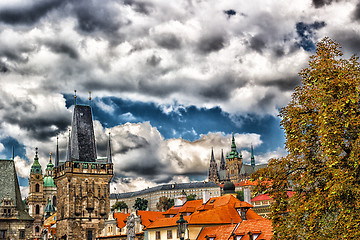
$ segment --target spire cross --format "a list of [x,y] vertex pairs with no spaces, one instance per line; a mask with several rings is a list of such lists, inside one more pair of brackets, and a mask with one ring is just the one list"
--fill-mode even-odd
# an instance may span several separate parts
[[74,98],[75,104],[76,106],[76,101],[77,97],[76,94],[77,90],[74,90]]
[[89,106],[91,106],[91,98],[92,100],[91,95],[91,91],[89,91]]

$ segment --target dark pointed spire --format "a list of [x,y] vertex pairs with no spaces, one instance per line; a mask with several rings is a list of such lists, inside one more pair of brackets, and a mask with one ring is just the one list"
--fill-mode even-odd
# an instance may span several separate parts
[[111,144],[111,133],[109,132],[108,148],[107,149],[107,163],[112,163],[112,159]]
[[251,165],[254,169],[255,167],[255,160],[253,150],[253,146],[251,143]]
[[209,161],[214,162],[215,162],[214,153],[213,154],[213,149],[212,147],[211,156],[211,160]]
[[56,153],[55,160],[55,166],[56,168],[59,164],[59,157],[60,159],[59,154],[59,142],[58,141],[59,137],[57,135]]
[[14,160],[15,156],[15,148],[13,144],[12,151],[12,160]]
[[95,162],[97,158],[96,152],[95,139],[94,129],[93,125],[91,107],[86,105],[75,105],[72,122],[71,139],[71,160],[79,161],[84,162]]
[[71,161],[71,132],[70,127],[68,131],[69,131],[68,143],[67,154],[66,161],[68,161],[66,162]]
[[220,166],[220,170],[226,170],[226,163],[224,158],[223,149],[221,151],[221,159]]

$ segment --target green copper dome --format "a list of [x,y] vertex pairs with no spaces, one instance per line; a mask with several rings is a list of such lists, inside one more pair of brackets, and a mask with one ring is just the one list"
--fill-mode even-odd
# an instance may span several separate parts
[[42,174],[42,171],[41,166],[38,160],[38,148],[36,148],[36,153],[34,158],[34,162],[31,168],[31,174]]
[[227,158],[239,158],[239,154],[236,149],[235,139],[234,137],[234,133],[232,133],[232,138],[231,151],[227,156]]
[[47,165],[46,171],[47,170],[53,170],[54,166],[54,165],[51,160],[51,156],[49,162]]
[[44,187],[56,187],[56,186],[52,177],[51,176],[47,176],[45,177],[44,178]]

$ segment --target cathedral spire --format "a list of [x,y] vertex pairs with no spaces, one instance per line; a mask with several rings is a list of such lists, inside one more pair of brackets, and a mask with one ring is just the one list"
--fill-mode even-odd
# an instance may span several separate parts
[[210,161],[213,162],[215,162],[214,153],[213,154],[213,149],[212,147],[211,157]]
[[112,159],[111,144],[111,133],[109,132],[108,148],[107,149],[107,163],[112,163]]
[[253,146],[251,143],[251,165],[254,169],[255,167],[255,160],[253,150]]
[[55,166],[56,168],[59,164],[59,145],[58,141],[59,137],[57,136],[56,152],[55,161]]
[[69,131],[68,144],[67,155],[66,159],[67,163],[69,161],[71,161],[71,131],[69,127]]
[[223,149],[221,151],[221,157],[220,166],[220,170],[226,170],[226,163],[224,158]]

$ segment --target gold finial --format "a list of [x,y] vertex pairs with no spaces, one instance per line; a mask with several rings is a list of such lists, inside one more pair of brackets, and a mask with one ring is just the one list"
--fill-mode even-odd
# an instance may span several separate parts
[[50,160],[51,162],[51,158],[52,154],[53,153],[49,152]]
[[77,90],[74,90],[74,98],[75,104],[76,106],[76,101],[77,97],[76,94]]
[[91,98],[92,100],[91,95],[91,91],[89,91],[89,106],[91,106]]

